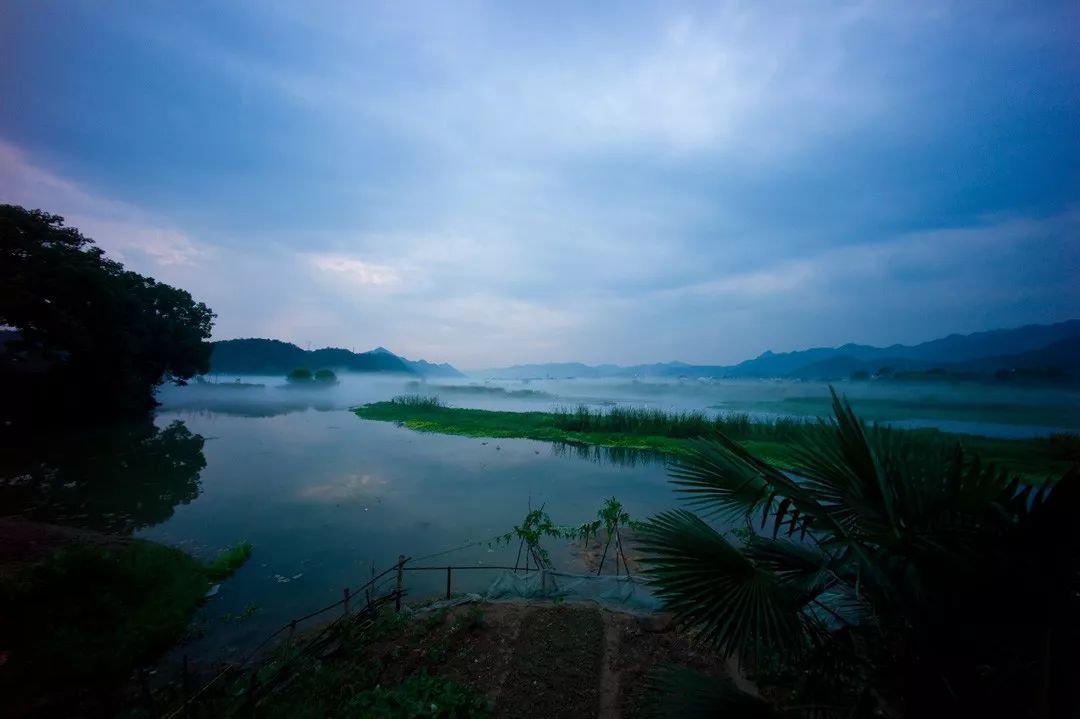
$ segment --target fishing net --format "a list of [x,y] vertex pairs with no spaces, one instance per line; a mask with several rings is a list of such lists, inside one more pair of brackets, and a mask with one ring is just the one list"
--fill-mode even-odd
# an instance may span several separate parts
[[489,586],[483,598],[489,601],[515,599],[538,599],[576,601],[591,601],[614,608],[642,612],[660,611],[660,603],[644,580],[639,577],[607,575],[576,574],[547,570],[525,574],[505,570]]

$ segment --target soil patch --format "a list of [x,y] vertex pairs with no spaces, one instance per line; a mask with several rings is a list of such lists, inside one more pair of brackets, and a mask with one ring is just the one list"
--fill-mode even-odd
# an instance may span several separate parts
[[604,623],[599,609],[584,607],[547,607],[532,610],[524,619],[496,709],[496,717],[530,717],[559,718],[596,717],[599,710],[599,679],[604,646]]

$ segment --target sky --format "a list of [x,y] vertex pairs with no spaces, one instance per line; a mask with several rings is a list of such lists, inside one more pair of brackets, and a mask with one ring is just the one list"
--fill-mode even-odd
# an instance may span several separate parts
[[1080,4],[1073,2],[607,2],[158,2],[120,3],[11,1],[0,4],[0,201],[58,213],[131,269],[184,288],[217,312],[214,338],[273,337],[308,346],[376,347],[469,369],[545,361],[732,363],[761,353],[856,342],[880,345],[1080,316]]

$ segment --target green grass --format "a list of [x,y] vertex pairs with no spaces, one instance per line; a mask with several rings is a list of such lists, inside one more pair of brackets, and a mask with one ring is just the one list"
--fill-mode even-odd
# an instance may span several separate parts
[[[452,622],[446,622],[446,611],[414,618],[385,609],[373,617],[355,616],[327,627],[324,633],[313,636],[313,651],[300,651],[291,641],[268,650],[253,668],[234,674],[210,688],[194,707],[196,716],[246,717],[251,714],[246,698],[247,688],[258,684],[261,698],[255,715],[269,719],[322,719],[326,717],[362,717],[376,719],[490,719],[490,705],[480,693],[444,673],[454,667],[452,653],[462,650],[470,636],[483,628],[484,612],[472,607]],[[159,691],[160,706],[178,706],[183,697],[180,687],[173,683],[163,686]]]
[[205,566],[205,570],[208,578],[215,583],[228,578],[244,564],[251,556],[253,548],[250,542],[244,541],[224,550],[211,562]]
[[48,698],[49,710],[58,713],[95,706],[107,706],[113,691],[139,666],[147,666],[184,636],[193,612],[203,600],[211,584],[235,570],[251,552],[250,544],[226,551],[215,564],[206,565],[180,550],[149,542],[137,541],[118,547],[74,545],[59,551],[44,561],[0,577],[0,648],[9,654],[0,674],[0,693],[16,707]]
[[[752,450],[761,458],[788,469],[794,466],[794,448],[799,439],[822,429],[817,421],[785,418],[767,421],[754,421],[747,415],[710,416],[700,412],[667,413],[659,410],[614,407],[603,411],[584,407],[546,412],[511,412],[447,407],[435,397],[404,396],[355,408],[356,415],[364,419],[398,422],[413,430],[472,437],[503,438],[520,438],[621,449],[632,449],[674,454],[684,451],[688,439],[721,432]],[[1021,474],[1029,482],[1041,482],[1064,473],[1069,463],[1065,455],[1074,450],[1075,442],[1067,437],[1054,439],[1009,440],[968,435],[953,435],[931,429],[909,430],[911,435],[930,441],[952,440],[979,454],[982,458]]]

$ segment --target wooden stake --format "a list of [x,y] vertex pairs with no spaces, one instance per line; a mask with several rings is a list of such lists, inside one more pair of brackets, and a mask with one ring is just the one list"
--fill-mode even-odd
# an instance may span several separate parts
[[399,559],[397,567],[396,589],[395,596],[395,611],[400,613],[401,603],[401,596],[403,585],[403,566],[406,559],[404,555],[399,555]]
[[608,541],[605,545],[603,553],[598,568],[597,575],[601,575],[604,562],[606,559],[606,555],[611,543],[612,537],[609,535]]
[[446,583],[446,598],[448,601],[451,597],[452,567],[448,565],[447,570]]

